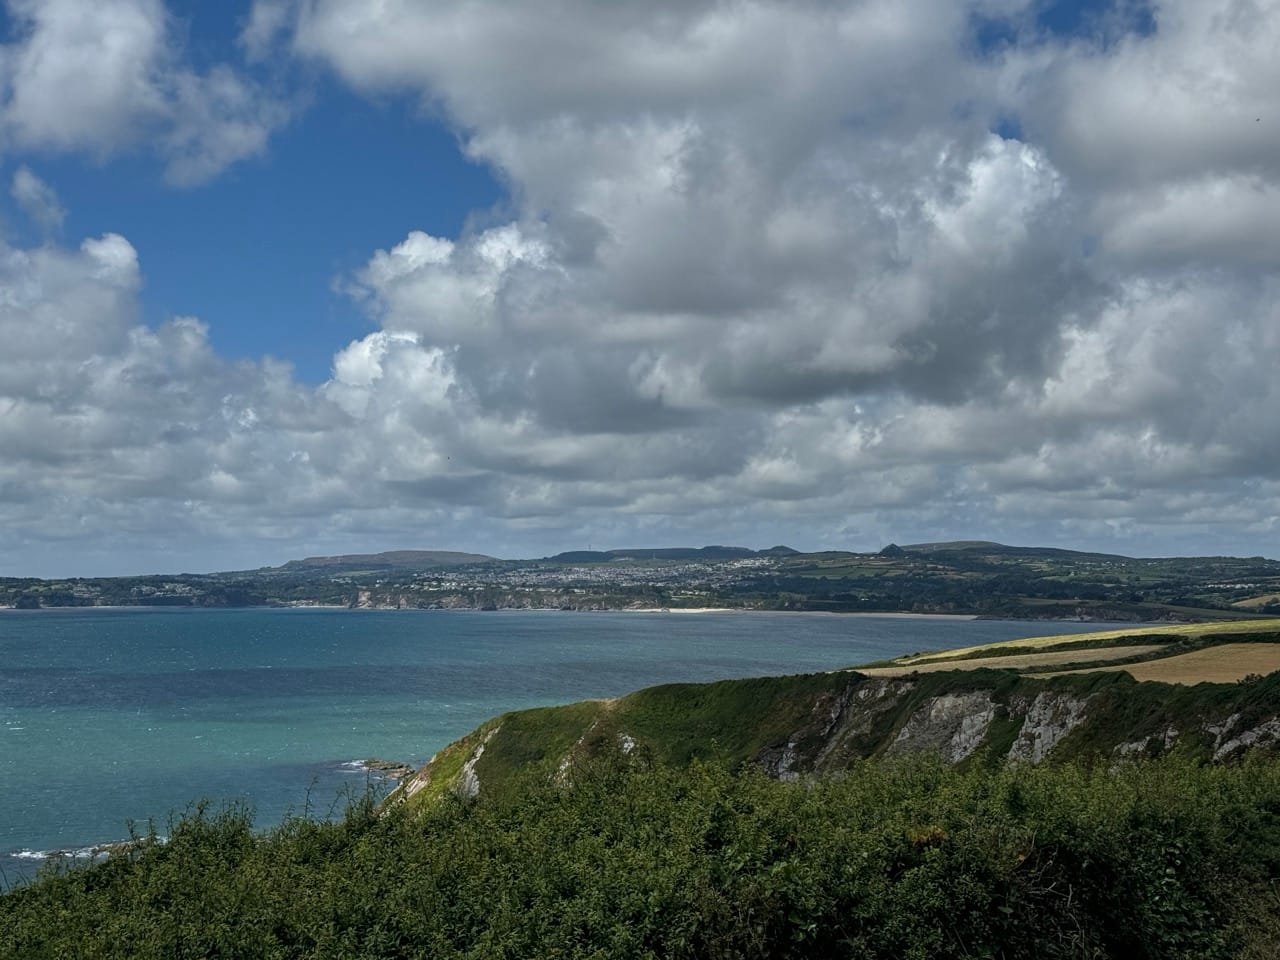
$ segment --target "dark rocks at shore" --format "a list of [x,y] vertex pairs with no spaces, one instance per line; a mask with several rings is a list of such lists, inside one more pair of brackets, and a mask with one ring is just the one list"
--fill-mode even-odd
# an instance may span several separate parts
[[369,771],[387,779],[401,780],[412,775],[416,772],[416,768],[404,763],[376,758],[370,758],[362,762],[363,767]]

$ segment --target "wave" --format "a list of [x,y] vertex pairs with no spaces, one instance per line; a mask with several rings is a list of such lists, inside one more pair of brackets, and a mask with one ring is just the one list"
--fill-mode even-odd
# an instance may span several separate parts
[[[140,848],[149,842],[146,838],[139,840],[119,840],[78,847],[43,850],[34,850],[25,848],[6,854],[10,858],[21,861],[39,862],[49,860],[79,860],[96,861],[127,850]],[[166,838],[157,836],[154,842],[163,843]]]
[[399,780],[408,776],[415,772],[415,768],[408,764],[375,758],[344,761],[338,764],[339,768],[343,770],[358,773],[363,773],[380,779]]

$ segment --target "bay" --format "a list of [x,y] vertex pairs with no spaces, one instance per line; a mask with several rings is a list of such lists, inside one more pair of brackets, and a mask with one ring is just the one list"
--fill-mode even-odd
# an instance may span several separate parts
[[49,851],[78,849],[126,838],[130,821],[144,829],[151,820],[162,835],[169,817],[199,799],[246,802],[263,828],[294,812],[325,816],[341,809],[344,795],[365,788],[369,775],[354,761],[375,756],[420,765],[444,745],[501,711],[621,694],[659,683],[827,670],[913,652],[1083,629],[1080,624],[786,613],[649,613],[285,610],[85,609],[0,612],[0,882],[27,876]]

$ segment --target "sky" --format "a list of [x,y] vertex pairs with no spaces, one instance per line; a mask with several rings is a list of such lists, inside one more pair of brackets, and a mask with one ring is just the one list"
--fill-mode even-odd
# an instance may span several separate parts
[[0,576],[82,576],[252,568],[309,555],[416,548],[535,558],[568,549],[709,544],[873,551],[890,542],[983,539],[1141,555],[1280,555],[1280,3],[1275,0],[649,0],[437,0],[5,0],[0,26]]

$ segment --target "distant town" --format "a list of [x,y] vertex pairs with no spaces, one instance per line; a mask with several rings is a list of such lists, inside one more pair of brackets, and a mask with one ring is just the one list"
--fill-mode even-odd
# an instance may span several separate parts
[[740,547],[656,548],[569,552],[541,559],[505,560],[477,554],[410,550],[298,560],[276,567],[218,573],[63,579],[0,578],[0,606],[25,610],[98,606],[251,607],[327,606],[354,609],[427,609],[682,610],[716,608],[750,610],[941,614],[1018,618],[1130,621],[1190,621],[1243,619],[1280,613],[1280,562],[1260,557],[1144,558],[967,541],[900,546],[892,544],[875,553],[834,552],[802,553],[783,546],[758,551]]

